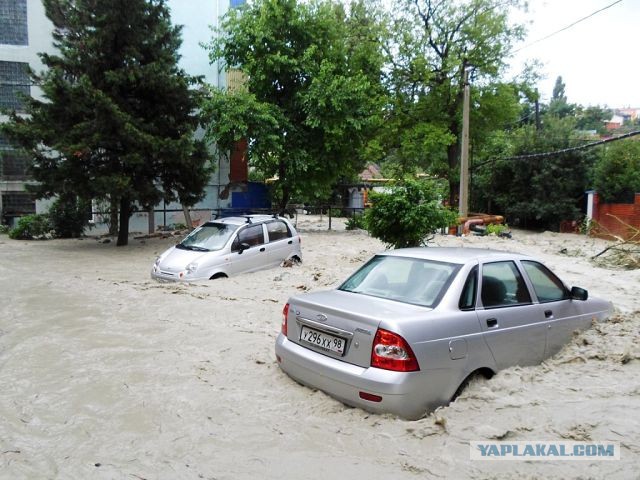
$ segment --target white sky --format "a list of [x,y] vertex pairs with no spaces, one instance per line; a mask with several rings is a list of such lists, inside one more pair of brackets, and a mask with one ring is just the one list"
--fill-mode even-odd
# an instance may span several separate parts
[[524,48],[514,56],[511,66],[518,71],[527,59],[538,58],[544,65],[545,79],[539,83],[539,90],[543,101],[549,101],[556,78],[561,75],[565,84],[565,92],[569,102],[584,105],[606,105],[610,107],[640,107],[640,56],[637,49],[640,44],[640,0],[624,0],[570,28],[547,39],[529,46],[529,44],[569,25],[612,3],[616,0],[529,0],[528,13],[518,15],[518,21],[528,21],[528,37],[523,43]]

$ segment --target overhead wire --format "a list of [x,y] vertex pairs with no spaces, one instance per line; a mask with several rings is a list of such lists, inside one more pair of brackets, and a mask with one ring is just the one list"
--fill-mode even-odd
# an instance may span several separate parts
[[493,158],[483,162],[474,165],[470,168],[474,170],[484,165],[500,160],[514,161],[538,158],[544,158],[584,150],[612,142],[630,138],[637,135],[640,135],[640,130],[626,133],[618,136],[605,139],[579,146],[562,149],[549,152],[545,152],[528,154],[508,157],[497,158]]
[[584,21],[592,17],[601,12],[606,10],[623,1],[624,0],[617,0],[612,3],[600,9],[595,11],[588,15],[566,26],[543,37],[521,47],[517,49],[512,52],[514,54],[519,52],[531,46],[541,42],[550,38],[562,32],[567,30]]

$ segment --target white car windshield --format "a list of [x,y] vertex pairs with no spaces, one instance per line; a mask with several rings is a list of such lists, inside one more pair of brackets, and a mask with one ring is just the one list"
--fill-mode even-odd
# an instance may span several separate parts
[[180,243],[175,247],[180,249],[200,251],[208,251],[221,250],[239,226],[230,224],[209,222],[203,225],[193,231]]
[[459,265],[414,258],[381,255],[373,258],[340,286],[338,290],[368,295],[429,307],[434,307],[440,300],[446,289],[460,267]]

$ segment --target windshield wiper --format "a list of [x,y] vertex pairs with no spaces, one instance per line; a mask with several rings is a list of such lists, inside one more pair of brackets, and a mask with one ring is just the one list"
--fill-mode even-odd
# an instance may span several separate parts
[[177,248],[189,250],[203,252],[209,252],[210,250],[206,248],[198,246],[192,245],[177,244],[176,246]]

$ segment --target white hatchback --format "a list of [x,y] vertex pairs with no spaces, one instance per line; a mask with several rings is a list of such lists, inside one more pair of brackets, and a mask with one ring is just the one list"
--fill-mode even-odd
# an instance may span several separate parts
[[173,281],[191,281],[215,279],[277,266],[287,260],[298,262],[302,260],[301,239],[294,227],[289,221],[281,217],[265,215],[252,215],[237,217],[227,217],[208,222],[195,229],[178,244],[170,248],[157,258],[151,270],[151,277],[158,280]]

